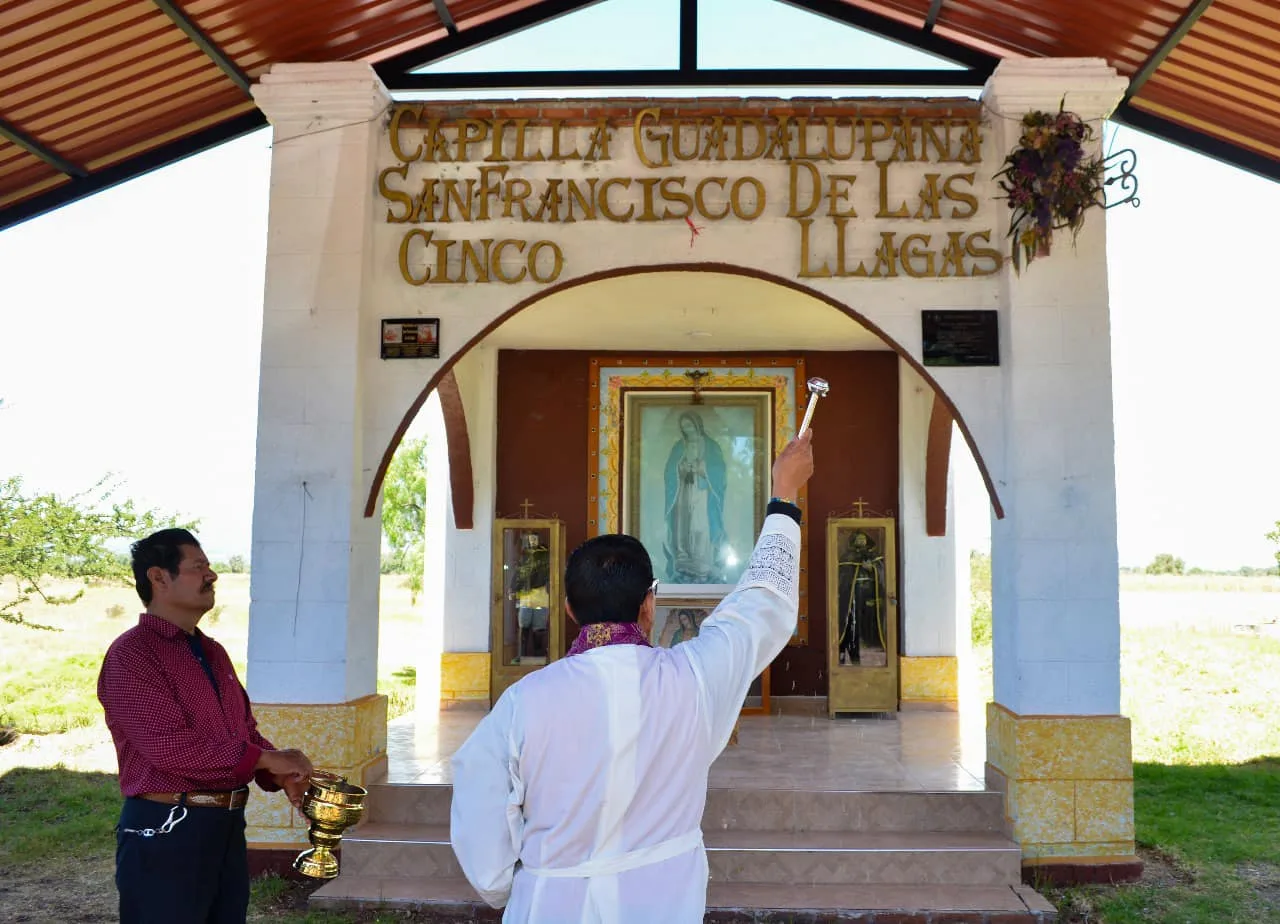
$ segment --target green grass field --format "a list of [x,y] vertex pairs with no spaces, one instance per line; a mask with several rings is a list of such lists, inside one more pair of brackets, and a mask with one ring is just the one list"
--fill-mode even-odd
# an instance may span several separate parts
[[[12,726],[22,732],[50,734],[99,725],[103,718],[96,697],[96,681],[103,654],[113,638],[136,623],[141,606],[132,587],[114,585],[89,587],[82,599],[71,606],[27,605],[28,620],[62,629],[51,633],[0,622],[0,726]],[[383,576],[381,588],[381,618],[379,626],[379,691],[389,696],[391,717],[412,710],[414,681],[413,655],[418,650],[421,619],[400,576]],[[244,682],[248,639],[249,576],[221,575],[217,585],[217,606],[200,622],[203,631],[224,645]]]
[[[1276,579],[1197,576],[1177,578],[1124,575],[1122,651],[1123,709],[1133,720],[1137,841],[1149,868],[1142,882],[1127,886],[1045,890],[1062,910],[1061,924],[1133,924],[1146,921],[1185,924],[1274,924],[1280,920],[1280,686],[1280,644],[1268,595],[1280,586]],[[101,712],[93,692],[98,664],[108,642],[136,619],[138,605],[129,588],[95,587],[73,607],[32,609],[31,618],[66,628],[51,634],[0,624],[0,722],[31,733],[0,749],[0,869],[6,870],[6,902],[16,907],[52,902],[47,921],[113,922],[112,831],[118,804],[113,751],[102,746]],[[419,645],[419,621],[400,578],[383,578],[378,688],[391,697],[393,714],[412,706],[412,660]],[[352,922],[429,921],[426,916],[324,914],[300,906],[306,892],[279,879],[255,881],[251,921],[263,924],[348,924]],[[247,639],[248,578],[232,574],[221,579],[218,614],[201,625],[223,643],[243,672]],[[975,638],[990,639],[980,623],[989,598],[985,573],[975,575]],[[980,698],[990,694],[990,641],[975,646]]]
[[[1276,577],[1186,576],[1122,574],[1122,711],[1131,718],[1134,759],[1136,840],[1148,868],[1142,882],[1130,885],[1044,891],[1060,907],[1062,924],[1135,924],[1140,921],[1185,924],[1273,924],[1280,921],[1280,678],[1280,632],[1275,631],[1280,602],[1269,603],[1280,582]],[[974,655],[980,700],[991,696],[990,562],[979,561],[973,572]]]

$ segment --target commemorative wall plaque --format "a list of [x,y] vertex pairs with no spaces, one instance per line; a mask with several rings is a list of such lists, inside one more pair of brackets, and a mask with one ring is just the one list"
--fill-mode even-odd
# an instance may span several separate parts
[[432,318],[411,318],[409,319],[382,319],[381,355],[383,359],[439,358],[439,320]]
[[1000,364],[999,351],[998,312],[994,310],[926,310],[922,311],[922,344],[923,362],[925,366],[996,366]]

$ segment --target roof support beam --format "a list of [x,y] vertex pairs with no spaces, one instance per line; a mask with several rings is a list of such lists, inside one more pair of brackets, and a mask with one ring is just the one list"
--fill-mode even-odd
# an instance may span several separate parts
[[447,5],[447,0],[432,0],[434,7],[439,18],[451,36],[458,34],[458,28]]
[[462,26],[458,32],[390,58],[375,65],[375,70],[388,86],[392,86],[400,75],[511,34],[555,19],[572,12],[598,4],[604,0],[544,0],[527,6],[520,10],[472,27]]
[[246,73],[242,70],[181,10],[170,0],[153,0],[156,6],[162,11],[244,92],[246,96],[250,95],[250,81]]
[[919,29],[882,15],[853,6],[840,0],[778,0],[778,1],[881,36],[975,69],[987,69],[989,74],[998,62],[996,57],[934,34],[930,31]]
[[10,123],[0,118],[0,136],[19,146],[61,172],[73,177],[85,177],[89,173],[84,168],[66,159]]
[[1179,43],[1211,5],[1214,0],[1196,0],[1185,12],[1181,18],[1132,77],[1126,95],[1126,100],[1135,96]]
[[1280,162],[1240,145],[1219,140],[1202,131],[1198,131],[1143,111],[1128,102],[1123,102],[1110,117],[1111,121],[1136,129],[1274,181],[1280,182]]
[[925,32],[932,33],[940,13],[944,0],[932,0],[923,28]]
[[987,69],[952,70],[948,69],[704,69],[692,70],[620,70],[446,73],[419,73],[394,75],[384,78],[391,92],[454,90],[586,89],[700,87],[776,87],[799,86],[835,87],[913,87],[932,88],[953,87],[980,88],[991,74]]
[[74,179],[51,190],[0,209],[0,231],[126,181],[194,155],[268,125],[260,110],[254,109],[217,123],[192,135],[179,139],[83,177]]
[[683,72],[694,73],[697,69],[698,23],[698,0],[680,0],[679,41],[679,69]]

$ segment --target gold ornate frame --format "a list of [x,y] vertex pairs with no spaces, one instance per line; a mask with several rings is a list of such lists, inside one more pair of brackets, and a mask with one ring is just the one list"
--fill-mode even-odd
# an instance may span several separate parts
[[[798,412],[807,398],[803,358],[786,356],[609,356],[590,359],[588,415],[589,454],[588,463],[588,536],[621,531],[621,506],[624,492],[621,481],[625,434],[624,397],[628,391],[641,390],[692,392],[696,396],[708,391],[770,390],[774,393],[772,447],[775,454],[790,440],[799,424]],[[808,626],[807,567],[800,568],[800,613],[791,645],[808,645]],[[808,496],[802,491],[796,502],[805,510]],[[802,548],[808,548],[804,540],[808,526],[801,524]]]

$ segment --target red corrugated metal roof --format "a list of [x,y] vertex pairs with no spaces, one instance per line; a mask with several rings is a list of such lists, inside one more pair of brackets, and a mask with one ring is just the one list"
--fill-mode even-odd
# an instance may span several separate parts
[[[589,0],[449,0],[447,23],[428,0],[0,0],[0,228],[209,145],[262,122],[242,82],[254,80],[276,62],[342,60],[383,62],[409,52],[424,61],[466,45],[469,35],[490,38],[571,9],[591,5]],[[1126,76],[1143,78],[1121,112],[1125,120],[1274,177],[1280,177],[1280,4],[1266,0],[783,0],[936,51],[939,43],[989,56],[1083,56],[1104,58]],[[208,39],[212,52],[187,33],[165,7],[173,8]]]

